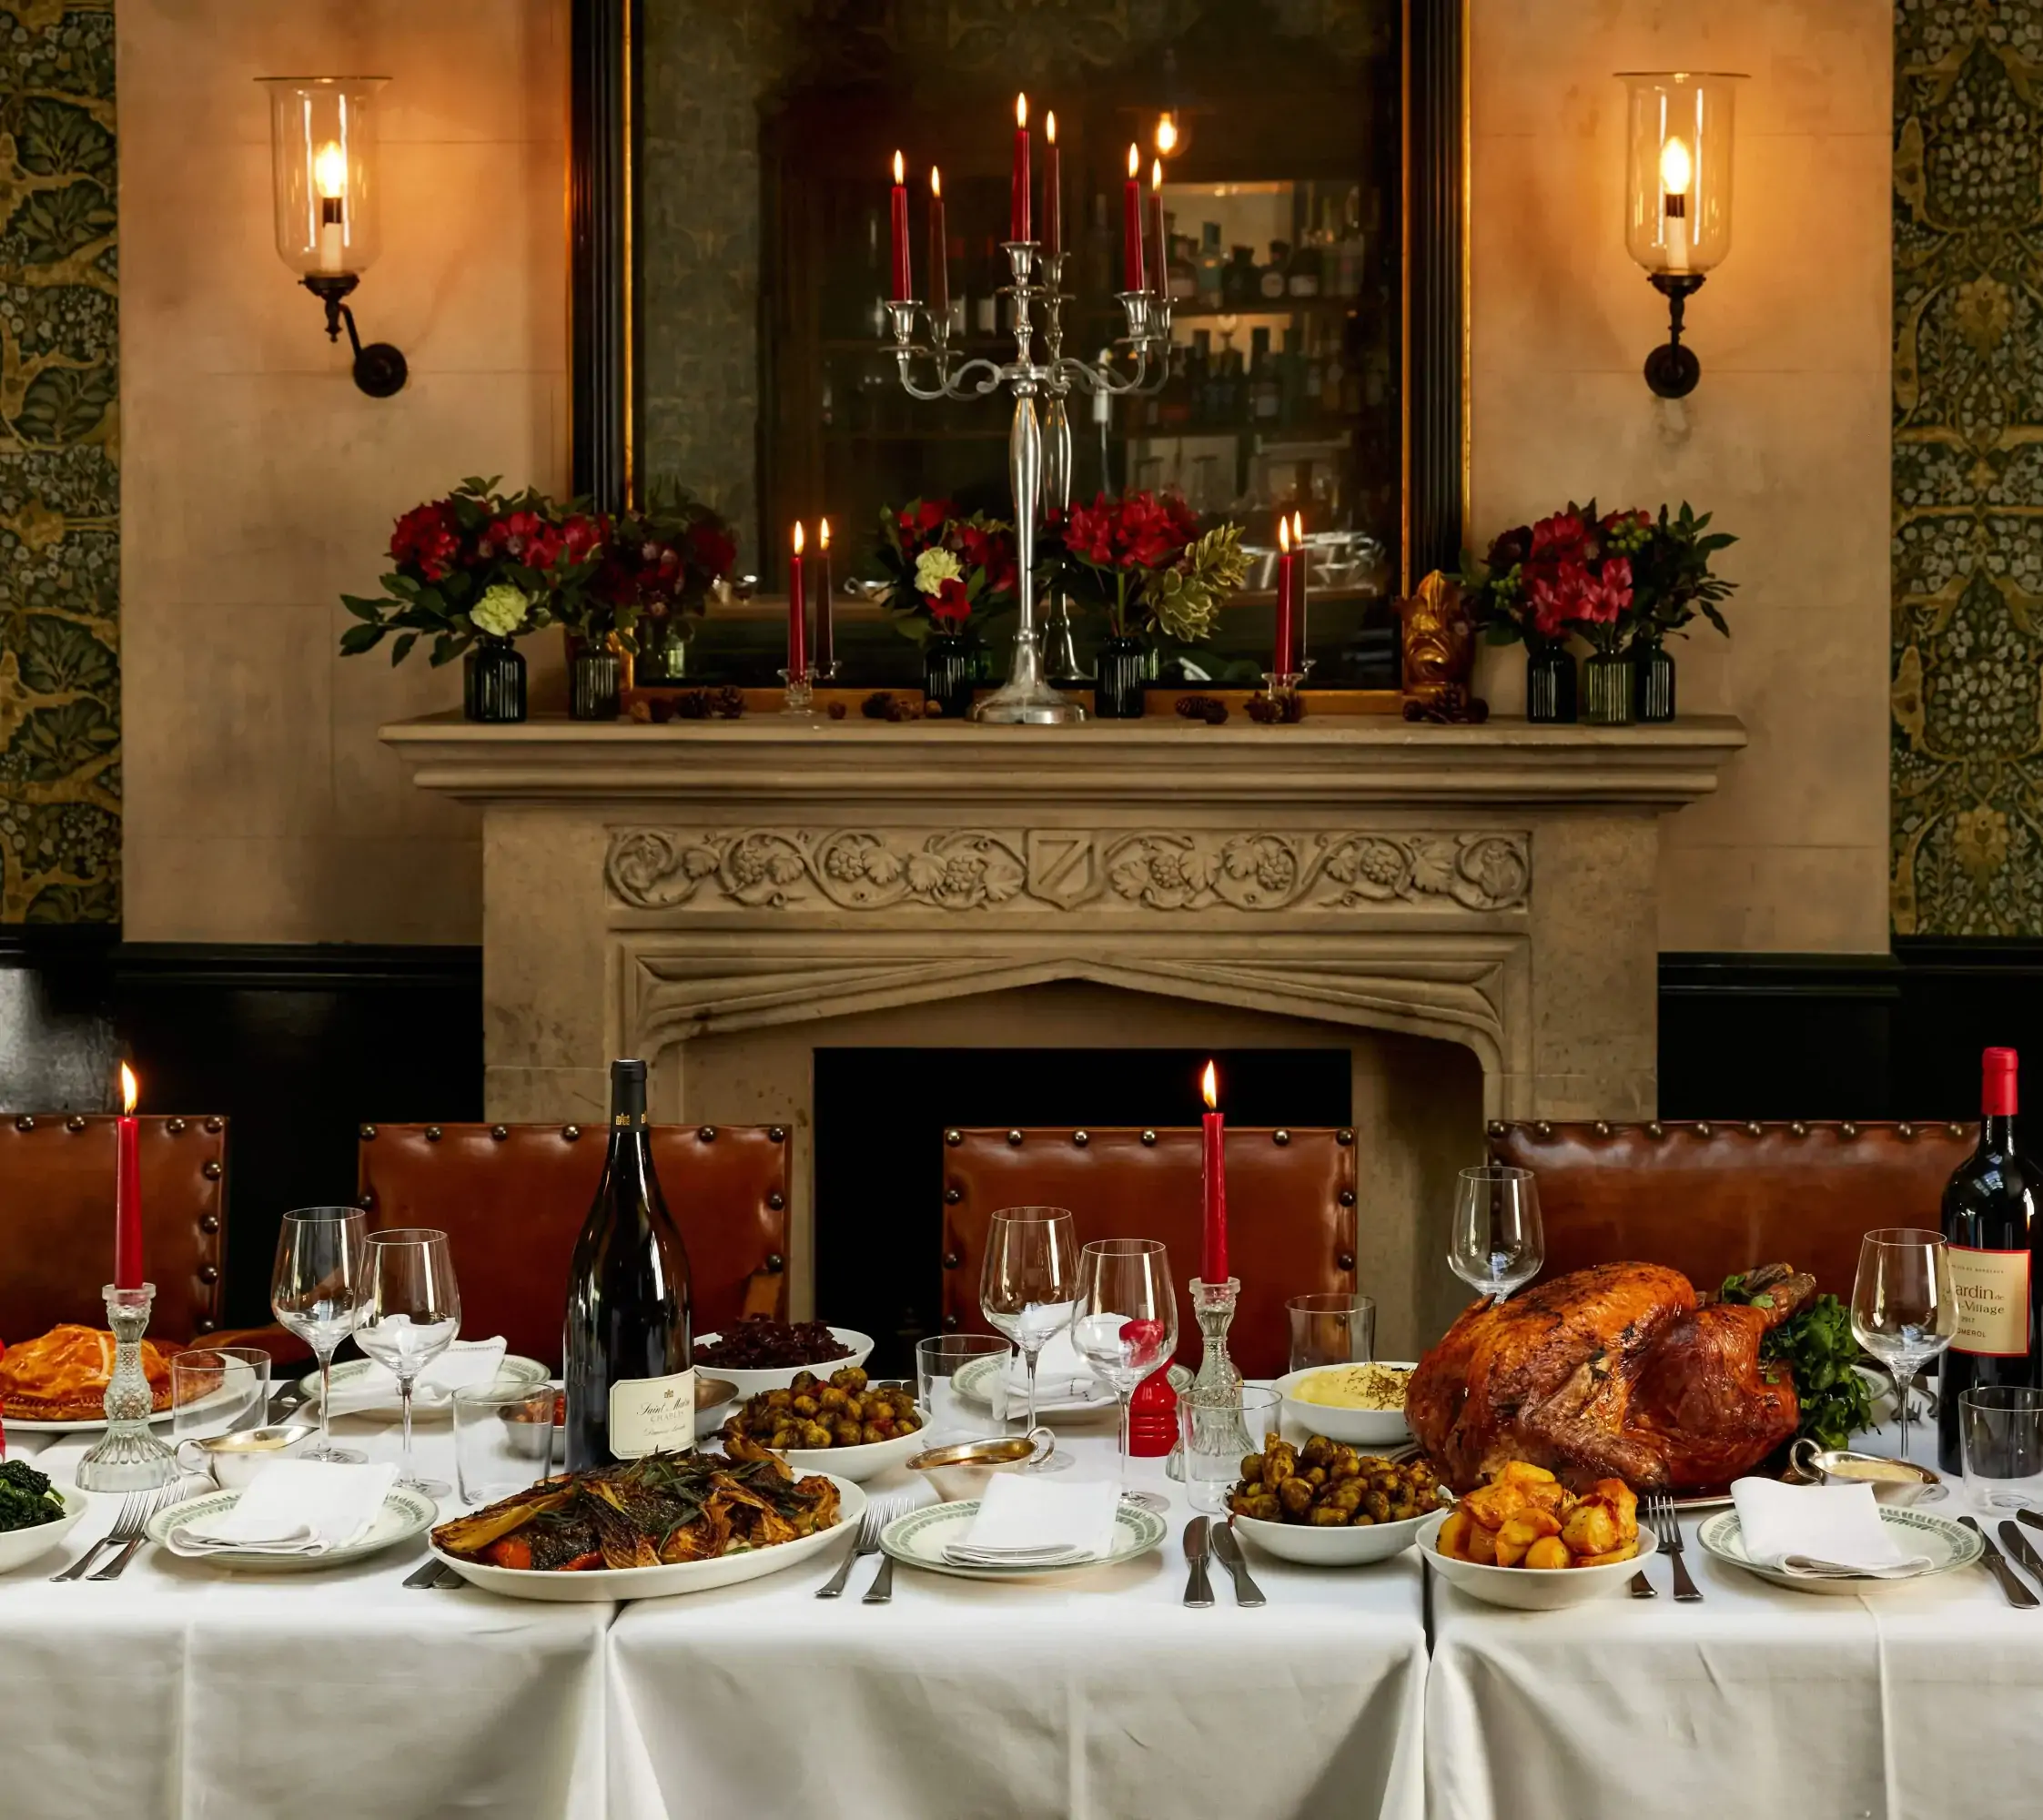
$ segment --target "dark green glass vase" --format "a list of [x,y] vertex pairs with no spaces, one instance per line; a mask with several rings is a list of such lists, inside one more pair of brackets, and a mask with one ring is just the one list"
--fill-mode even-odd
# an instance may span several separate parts
[[1675,717],[1675,667],[1674,658],[1658,643],[1633,652],[1637,720],[1642,723],[1669,723]]
[[925,696],[946,719],[966,719],[973,704],[975,689],[974,662],[975,653],[966,636],[932,633],[924,643]]
[[501,723],[521,723],[526,719],[526,661],[521,652],[507,641],[485,640],[471,648],[463,660],[464,716],[470,722]]
[[1149,671],[1149,653],[1142,640],[1130,637],[1107,639],[1100,646],[1095,658],[1094,713],[1099,719],[1141,719],[1146,711],[1146,686]]
[[1576,667],[1572,654],[1563,643],[1533,646],[1528,649],[1526,676],[1526,719],[1534,723],[1574,723],[1578,718]]

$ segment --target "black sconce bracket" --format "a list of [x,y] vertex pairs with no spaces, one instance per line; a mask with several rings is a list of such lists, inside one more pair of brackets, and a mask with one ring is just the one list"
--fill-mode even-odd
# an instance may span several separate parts
[[329,340],[337,340],[344,325],[353,351],[353,379],[359,389],[370,397],[388,398],[403,389],[408,378],[408,365],[402,352],[390,343],[361,343],[352,312],[345,300],[359,282],[354,274],[314,274],[302,278],[303,285],[324,303]]
[[1669,341],[1654,349],[1644,361],[1644,373],[1650,389],[1657,396],[1667,399],[1684,398],[1695,389],[1700,374],[1700,361],[1693,350],[1682,344],[1685,300],[1704,284],[1704,276],[1693,273],[1651,273],[1650,283],[1668,299],[1670,318]]

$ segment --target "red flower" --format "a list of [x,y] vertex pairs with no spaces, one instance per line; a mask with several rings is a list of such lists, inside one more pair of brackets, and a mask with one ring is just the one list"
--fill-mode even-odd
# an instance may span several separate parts
[[606,540],[607,527],[603,521],[578,512],[568,518],[561,531],[561,545],[570,562],[582,562]]
[[944,581],[937,595],[931,598],[928,610],[932,623],[946,632],[961,632],[969,618],[971,607],[966,586],[962,581],[953,578]]
[[486,547],[530,568],[544,571],[552,567],[563,549],[561,533],[535,511],[524,511],[511,513],[492,524],[486,534]]
[[389,556],[400,565],[410,564],[426,581],[438,582],[450,574],[460,551],[459,523],[450,503],[437,500],[416,508],[397,519],[389,544]]
[[1197,519],[1180,499],[1141,492],[1113,501],[1102,492],[1090,507],[1073,507],[1066,527],[1066,543],[1081,558],[1098,566],[1133,571],[1165,568],[1177,561],[1198,533]]
[[1581,561],[1591,553],[1586,548],[1587,537],[1586,529],[1580,516],[1571,512],[1542,519],[1532,526],[1531,560],[1534,561]]
[[1015,587],[1016,576],[1015,550],[1010,533],[976,526],[967,522],[959,526],[960,552],[966,567],[984,570],[988,592],[998,595],[1012,592]]
[[696,566],[713,580],[722,578],[729,573],[735,561],[736,548],[733,539],[715,523],[705,521],[696,524],[689,533],[690,554]]
[[897,513],[897,525],[904,533],[927,533],[939,530],[954,514],[951,501],[933,499],[913,503]]

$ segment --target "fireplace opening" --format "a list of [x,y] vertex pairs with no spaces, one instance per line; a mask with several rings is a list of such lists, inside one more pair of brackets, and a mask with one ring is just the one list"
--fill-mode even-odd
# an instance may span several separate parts
[[1191,1126],[1203,1111],[1198,1080],[1208,1058],[1218,1062],[1228,1117],[1239,1125],[1345,1126],[1353,1124],[1350,1056],[1346,1048],[817,1047],[814,1051],[815,1317],[872,1332],[877,1343],[869,1369],[881,1375],[912,1375],[915,1340],[940,1329],[943,1131],[952,1126]]

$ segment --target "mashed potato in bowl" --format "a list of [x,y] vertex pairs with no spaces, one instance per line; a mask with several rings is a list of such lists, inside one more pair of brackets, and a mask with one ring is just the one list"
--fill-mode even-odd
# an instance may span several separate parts
[[1402,1411],[1411,1371],[1411,1368],[1372,1363],[1360,1363],[1313,1370],[1301,1375],[1289,1393],[1298,1402],[1343,1409],[1374,1411]]

